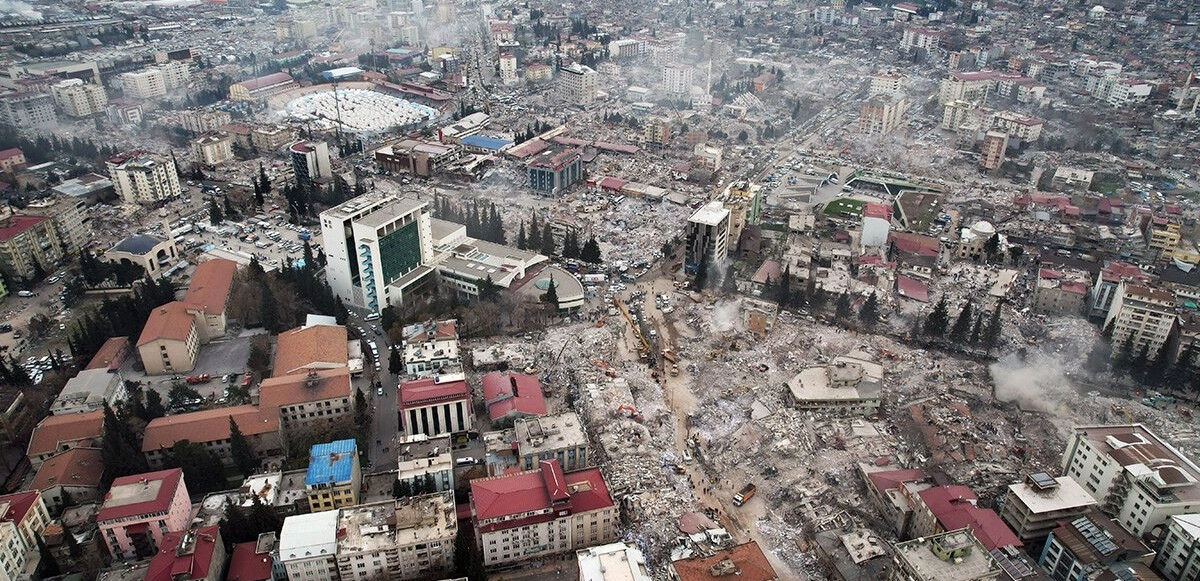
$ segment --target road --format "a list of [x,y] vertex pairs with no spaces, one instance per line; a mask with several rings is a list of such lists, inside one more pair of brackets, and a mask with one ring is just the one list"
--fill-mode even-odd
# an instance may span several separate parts
[[[380,320],[363,321],[364,312],[352,313],[347,322],[347,327],[357,329],[359,334],[368,344],[364,349],[364,372],[361,380],[355,382],[356,387],[363,390],[372,408],[372,420],[368,454],[372,473],[396,469],[398,461],[394,452],[396,440],[399,434],[398,417],[396,411],[398,378],[388,371],[388,358],[391,342]],[[376,365],[369,346],[373,342],[377,347],[380,360]]]

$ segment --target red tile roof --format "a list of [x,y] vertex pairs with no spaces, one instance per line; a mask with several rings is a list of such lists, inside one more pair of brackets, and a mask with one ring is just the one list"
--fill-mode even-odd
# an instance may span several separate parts
[[0,505],[7,504],[7,510],[2,514],[0,514],[0,522],[7,522],[20,523],[25,517],[40,496],[40,492],[36,490],[30,490],[2,496],[0,496]]
[[251,92],[276,85],[293,81],[292,77],[286,73],[280,72],[256,78],[243,81],[237,83],[246,89]]
[[[150,513],[167,512],[178,487],[184,486],[181,468],[172,469],[120,477],[113,481],[104,503],[96,516],[96,522],[100,523]],[[143,487],[149,488],[154,482],[161,482],[154,498],[145,501],[122,504],[110,505],[114,490],[122,486]]]
[[778,261],[767,259],[763,263],[756,271],[752,278],[752,282],[756,284],[765,284],[769,280],[777,282],[781,280],[782,270],[780,263]]
[[945,530],[956,530],[966,527],[970,527],[976,537],[984,547],[990,551],[994,549],[1010,546],[1020,547],[1023,543],[993,510],[980,508],[973,506],[964,506],[953,509],[937,518]]
[[330,325],[315,325],[307,327],[300,327],[278,334],[272,373],[273,378],[291,374],[306,373],[308,369],[328,369],[338,367],[346,367],[348,363],[347,330],[344,326]]
[[727,559],[732,561],[737,571],[737,575],[729,576],[741,581],[773,581],[780,578],[756,542],[752,541],[705,557],[695,557],[674,561],[671,565],[680,581],[694,581],[718,579],[712,572],[714,566]]
[[[200,580],[207,579],[213,567],[219,569],[224,566],[224,559],[218,562],[215,558],[217,544],[221,542],[218,524],[192,530],[170,532],[164,535],[158,552],[150,559],[144,581]],[[187,541],[182,551],[179,550],[186,537]],[[191,549],[187,550],[187,544],[191,544]]]
[[538,379],[532,376],[508,372],[492,372],[483,376],[482,381],[483,397],[493,421],[515,414],[540,416],[546,414],[546,406]]
[[932,237],[910,233],[898,232],[889,232],[889,238],[896,250],[916,254],[932,256],[937,256],[940,251],[940,243],[938,239]]
[[106,340],[84,369],[87,370],[103,368],[107,368],[112,371],[118,368],[127,354],[129,337],[113,337]]
[[80,487],[99,487],[104,468],[101,451],[97,448],[77,447],[56,455],[44,461],[39,468],[31,484],[32,488],[43,491],[58,485]]
[[352,397],[353,392],[348,367],[316,371],[311,378],[306,374],[297,374],[267,379],[260,384],[260,408],[278,408],[301,403]]
[[[596,468],[568,473],[563,473],[557,460],[543,460],[538,469],[471,481],[471,500],[475,521],[490,520],[506,516],[549,509],[557,503],[569,503],[570,513],[579,513],[611,507],[613,503],[602,475]],[[526,525],[528,518],[498,522],[480,526],[481,531],[492,531]],[[549,513],[537,521],[555,519],[555,513]]]
[[897,291],[903,297],[927,303],[929,302],[928,290],[928,286],[915,279],[902,275],[897,275]]
[[246,437],[279,431],[279,420],[277,408],[268,406],[241,405],[160,417],[151,421],[144,430],[142,452],[171,448],[178,441],[185,439],[195,443],[202,443],[226,440],[230,435],[229,419],[232,418],[242,433]]
[[903,483],[924,480],[929,476],[921,469],[904,469],[897,470],[873,472],[867,473],[867,476],[876,490],[881,492],[892,489],[899,488]]
[[234,545],[228,571],[225,577],[226,581],[266,581],[271,579],[271,570],[273,562],[272,556],[268,553],[258,554],[257,549],[257,542],[251,541]]
[[45,217],[15,214],[0,221],[0,241],[7,241],[49,219]]
[[230,260],[218,258],[201,263],[197,267],[187,290],[185,301],[203,308],[207,314],[216,314],[224,312],[234,275],[237,269],[237,264]]
[[194,326],[195,321],[192,315],[187,312],[189,305],[179,301],[173,301],[154,309],[149,316],[137,343],[138,347],[157,340],[167,340],[186,341],[190,332]]
[[11,148],[0,151],[0,160],[5,160],[19,155],[23,155],[22,149],[16,148]]
[[86,439],[98,439],[103,431],[103,410],[94,410],[89,412],[49,416],[43,419],[33,431],[27,453],[30,456],[52,453],[58,450],[61,443],[74,442]]
[[422,406],[444,401],[451,401],[470,398],[470,391],[464,379],[456,379],[446,380],[441,377],[430,377],[402,383],[400,387],[400,396],[398,400],[398,408],[402,410],[418,405]]
[[867,217],[877,218],[885,220],[890,220],[892,210],[892,206],[888,204],[876,203],[867,203],[864,205],[863,216]]

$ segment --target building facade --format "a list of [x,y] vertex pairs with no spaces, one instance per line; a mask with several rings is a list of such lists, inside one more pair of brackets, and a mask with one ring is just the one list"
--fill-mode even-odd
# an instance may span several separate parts
[[90,83],[86,83],[79,79],[67,79],[52,86],[52,93],[56,104],[60,112],[66,116],[80,118],[105,113],[108,103],[108,97],[102,85]]
[[[615,541],[619,511],[609,494],[605,480],[596,468],[564,474],[556,459],[540,462],[538,469],[518,473],[473,480],[471,484],[471,520],[486,568],[498,567]],[[528,490],[538,490],[537,494],[528,494]]]
[[51,270],[64,258],[64,248],[55,222],[51,219],[40,216],[17,214],[12,213],[11,209],[0,211],[0,268],[4,268],[13,277],[27,280],[35,278],[39,268],[45,273]]
[[282,564],[287,579],[310,581],[339,581],[337,559],[339,511],[334,510],[290,516],[285,519],[279,539],[277,558]]
[[149,316],[137,343],[138,352],[147,374],[156,375],[191,371],[195,366],[201,344],[208,341],[203,329],[197,323],[196,311],[185,303],[174,301],[154,309]]
[[730,212],[718,201],[713,201],[698,209],[689,219],[687,225],[684,264],[685,270],[690,273],[697,272],[702,262],[707,262],[710,268],[715,268],[723,262],[728,255]]
[[893,565],[887,581],[993,581],[1001,578],[1003,571],[989,552],[976,538],[968,527],[927,537],[923,537],[895,544],[893,558]]
[[540,194],[552,196],[560,193],[570,186],[580,181],[583,177],[582,162],[582,152],[578,149],[556,150],[544,152],[526,162],[526,168],[529,187]]
[[1197,581],[1200,577],[1200,514],[1189,514],[1169,517],[1166,532],[1153,563],[1154,567],[1168,579],[1175,581]]
[[[1169,291],[1133,283],[1122,282],[1118,287],[1104,324],[1105,329],[1111,326],[1111,339],[1114,357],[1118,356],[1122,350],[1127,349],[1135,355],[1145,349],[1151,361],[1164,346],[1169,337],[1177,317],[1175,296]],[[1126,343],[1131,341],[1132,345],[1126,348]]]
[[234,158],[233,147],[233,136],[221,134],[210,134],[194,139],[191,143],[192,158],[195,162],[208,166],[213,166],[221,164]]
[[313,445],[310,451],[310,460],[305,478],[305,484],[310,512],[328,511],[359,504],[359,494],[362,483],[362,476],[356,441],[351,439]]
[[57,123],[57,113],[55,107],[55,100],[52,95],[37,93],[19,93],[0,97],[0,122],[11,127],[21,130],[28,130],[51,126]]
[[180,468],[121,477],[114,480],[96,517],[96,522],[112,556],[119,560],[147,558],[157,553],[167,533],[185,529],[189,523],[191,504]]
[[552,416],[516,419],[513,424],[513,433],[516,439],[518,464],[521,470],[534,470],[545,460],[556,460],[565,472],[572,472],[587,468],[591,460],[589,443],[578,416],[573,411]]
[[461,370],[461,359],[458,340],[457,321],[453,319],[439,321],[429,321],[403,327],[402,352],[407,374],[416,377],[425,377],[438,374],[445,370]]
[[1023,482],[1008,486],[1000,516],[1023,542],[1044,538],[1062,521],[1070,521],[1091,511],[1097,502],[1077,482],[1066,476],[1054,478],[1044,472],[1029,474]]
[[559,69],[558,85],[564,99],[568,102],[585,108],[590,107],[596,100],[598,93],[598,81],[599,73],[587,66],[575,63]]
[[373,581],[384,579],[403,581],[443,577],[454,565],[454,548],[458,527],[452,491],[343,508],[339,514],[337,553],[336,560],[340,581]]
[[431,437],[451,434],[472,429],[474,425],[470,390],[462,374],[449,374],[406,382],[399,386],[398,408],[399,420],[403,432],[408,435],[421,434]]
[[50,523],[50,515],[39,491],[34,490],[0,496],[0,581],[14,581],[24,578],[26,566],[29,561],[36,558],[39,551],[39,541],[43,532]]
[[316,180],[332,177],[328,144],[322,142],[302,141],[294,144],[289,148],[294,174],[298,185],[311,188]]
[[142,151],[134,151],[114,157],[106,161],[107,170],[122,201],[128,204],[145,204],[173,198],[181,194],[181,190],[174,162],[168,158]]

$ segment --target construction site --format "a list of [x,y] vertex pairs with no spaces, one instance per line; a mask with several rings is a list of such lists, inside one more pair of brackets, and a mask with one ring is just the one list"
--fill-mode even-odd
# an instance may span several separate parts
[[[1082,320],[1064,319],[1005,325],[1003,344],[994,363],[917,349],[886,334],[861,334],[774,309],[773,305],[747,298],[720,298],[677,289],[673,280],[662,278],[630,285],[610,302],[597,303],[593,320],[548,328],[540,337],[485,344],[543,378],[549,414],[576,410],[586,427],[595,458],[626,518],[625,539],[636,542],[660,568],[672,557],[710,550],[712,545],[688,534],[709,527],[725,528],[737,543],[757,539],[783,578],[825,578],[815,553],[817,532],[853,524],[890,541],[897,541],[867,500],[858,464],[891,469],[920,467],[973,489],[986,509],[999,500],[1005,487],[1036,471],[1057,472],[1067,434],[1076,425],[1139,422],[1168,437],[1187,454],[1200,451],[1190,411],[1171,402],[1110,397],[1089,390],[1103,382],[1115,393],[1123,388],[1106,378],[1073,377],[1066,371],[1087,354],[1097,331]],[[878,413],[859,415],[833,409],[801,409],[789,394],[789,382],[801,372],[854,352],[871,357],[883,370]]]

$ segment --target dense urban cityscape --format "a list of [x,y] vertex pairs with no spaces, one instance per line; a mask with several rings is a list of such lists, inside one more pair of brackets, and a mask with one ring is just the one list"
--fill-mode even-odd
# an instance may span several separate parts
[[574,2],[448,0],[0,0],[0,443],[0,581],[702,581],[1200,581],[1200,249],[1198,6],[1189,1],[793,0]]

